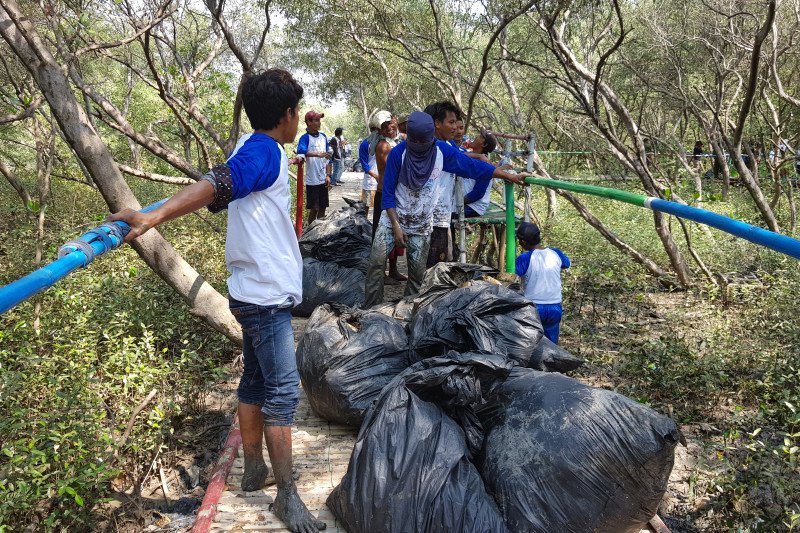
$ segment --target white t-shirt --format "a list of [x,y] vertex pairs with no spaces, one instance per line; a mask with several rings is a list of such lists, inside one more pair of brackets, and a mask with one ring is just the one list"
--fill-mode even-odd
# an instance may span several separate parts
[[[451,215],[455,210],[455,200],[454,196],[455,182],[455,177],[452,173],[446,172],[442,172],[440,187],[441,187],[441,193],[434,209],[433,220],[433,226],[441,228],[449,228],[451,223]],[[454,148],[458,148],[453,141],[445,141]]]
[[[363,177],[362,189],[366,191],[377,191],[377,179],[372,176],[365,171]],[[376,155],[372,153],[369,157],[369,168],[373,169],[377,173]]]
[[[443,153],[437,148],[436,160],[430,177],[424,186],[419,190],[415,191],[401,183],[397,183],[395,190],[396,212],[400,226],[405,232],[411,235],[429,235],[433,227],[433,211],[441,195],[444,191],[442,177],[447,173],[443,172]],[[381,214],[380,223],[389,228],[393,227],[385,209]]]
[[[302,301],[302,260],[291,216],[291,195],[288,162],[283,146],[275,144],[280,153],[280,171],[277,180],[266,189],[252,192],[245,197],[232,201],[228,206],[228,220],[225,253],[226,264],[230,275],[227,281],[230,296],[239,301],[266,306],[282,305],[290,301],[297,305]],[[234,156],[249,137],[249,133],[240,140],[230,157]]]
[[303,134],[298,143],[298,156],[305,158],[305,178],[304,180],[306,185],[321,185],[325,183],[326,175],[326,166],[329,161],[327,158],[315,157],[310,157],[306,158],[304,154],[308,152],[316,152],[329,153],[329,146],[327,138],[324,133],[320,132],[315,137],[307,133]]
[[[487,188],[482,198],[470,204],[468,204],[470,208],[480,215],[485,214],[490,204],[491,190],[491,183]],[[475,188],[476,181],[468,178],[462,178],[463,182],[464,194],[465,196]]]
[[543,249],[534,249],[524,254],[517,261],[523,260],[525,255],[529,255],[529,262],[527,270],[522,278],[524,285],[524,296],[536,304],[556,304],[562,302],[562,289],[561,274],[562,266],[569,266],[568,259],[565,255],[566,262],[562,260],[563,251],[561,255],[553,249],[545,248]]

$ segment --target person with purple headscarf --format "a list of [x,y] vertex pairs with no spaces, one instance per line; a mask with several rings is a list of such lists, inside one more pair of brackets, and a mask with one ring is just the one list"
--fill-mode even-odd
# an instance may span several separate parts
[[424,112],[415,112],[409,116],[407,128],[407,139],[393,148],[389,154],[384,172],[382,204],[383,210],[374,238],[365,286],[366,297],[364,307],[368,308],[383,302],[384,268],[388,256],[395,245],[407,248],[408,271],[409,277],[404,296],[414,296],[419,290],[425,271],[433,223],[434,207],[443,193],[441,176],[446,171],[481,182],[496,178],[522,185],[525,174],[513,174],[476,159],[472,159],[451,145],[435,139],[433,118]]

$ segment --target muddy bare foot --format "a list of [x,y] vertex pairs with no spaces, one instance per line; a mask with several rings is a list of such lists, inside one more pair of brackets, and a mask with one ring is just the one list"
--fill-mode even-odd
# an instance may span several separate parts
[[248,492],[258,490],[264,487],[270,472],[269,469],[265,463],[263,461],[259,462],[255,462],[249,465],[245,462],[245,470],[242,478],[241,487],[242,490]]
[[277,517],[285,523],[288,529],[294,533],[314,533],[326,529],[326,524],[314,518],[303,503],[298,494],[295,486],[293,483],[291,486],[283,488],[279,487],[275,501],[271,508]]

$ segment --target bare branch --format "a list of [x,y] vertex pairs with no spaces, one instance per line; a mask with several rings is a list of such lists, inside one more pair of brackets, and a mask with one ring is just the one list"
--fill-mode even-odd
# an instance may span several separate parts
[[117,165],[122,172],[126,174],[156,182],[166,183],[176,185],[188,185],[193,183],[196,181],[189,178],[169,176],[160,174],[143,171],[118,162]]

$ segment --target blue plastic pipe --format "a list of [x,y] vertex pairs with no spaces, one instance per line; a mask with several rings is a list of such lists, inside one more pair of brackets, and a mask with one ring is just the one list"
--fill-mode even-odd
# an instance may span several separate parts
[[713,227],[728,233],[795,258],[800,260],[800,241],[782,234],[777,233],[706,210],[651,197],[645,201],[645,206],[653,210],[669,214]]
[[[64,248],[67,253],[58,259],[20,279],[0,288],[0,315],[34,295],[51,287],[60,280],[76,270],[88,265],[94,257],[90,257],[76,246],[68,243]],[[122,244],[125,235],[130,231],[130,227],[124,222],[113,222],[109,224],[117,227],[121,239],[113,232],[102,226],[89,231],[80,236],[78,240],[82,241],[92,248],[95,257],[117,248]],[[141,209],[143,213],[150,212],[161,206],[168,199],[164,199]],[[104,233],[105,237],[101,236],[100,232]]]

